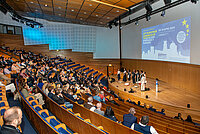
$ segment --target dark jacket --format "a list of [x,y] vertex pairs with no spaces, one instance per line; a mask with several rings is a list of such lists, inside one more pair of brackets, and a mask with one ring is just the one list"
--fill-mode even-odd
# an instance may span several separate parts
[[133,123],[137,123],[137,117],[136,117],[132,114],[128,113],[130,114],[124,114],[123,116],[123,120],[122,124],[130,128],[131,128],[131,127]]
[[60,104],[60,105],[65,103],[65,101],[63,97],[58,97],[57,95],[53,95],[52,99],[59,104]]
[[23,133],[19,132],[18,127],[17,130],[14,126],[8,125],[4,125],[1,127],[0,134],[21,134]]

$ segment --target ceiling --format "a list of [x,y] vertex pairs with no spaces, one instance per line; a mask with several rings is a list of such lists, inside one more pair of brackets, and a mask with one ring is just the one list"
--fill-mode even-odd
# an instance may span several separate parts
[[[64,22],[75,23],[91,25],[106,26],[108,22],[112,21],[114,19],[120,15],[128,11],[128,8],[144,0],[6,0],[7,3],[15,10],[20,14],[24,16],[42,18],[53,21],[59,21]],[[101,2],[103,3],[98,3]]]

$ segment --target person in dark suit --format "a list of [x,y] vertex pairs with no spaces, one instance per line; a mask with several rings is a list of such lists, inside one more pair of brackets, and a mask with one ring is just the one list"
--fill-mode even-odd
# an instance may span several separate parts
[[15,106],[13,107],[12,107],[6,110],[3,116],[4,124],[1,128],[0,133],[1,134],[22,134],[18,128],[19,124],[20,125],[22,121],[22,112],[20,108]]
[[131,127],[133,123],[137,123],[137,117],[134,116],[135,112],[136,113],[134,108],[130,108],[129,113],[130,114],[124,114],[123,116],[123,120],[122,124],[130,128],[131,128]]

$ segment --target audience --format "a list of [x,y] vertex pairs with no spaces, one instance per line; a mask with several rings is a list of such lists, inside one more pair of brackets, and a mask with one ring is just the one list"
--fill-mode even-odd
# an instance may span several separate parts
[[132,124],[131,129],[132,129],[145,134],[158,134],[157,131],[152,127],[154,126],[150,126],[146,125],[149,123],[149,117],[147,116],[142,116],[142,118],[140,120],[139,124],[135,123]]
[[130,128],[133,123],[137,123],[137,117],[134,116],[135,112],[136,113],[134,108],[130,108],[129,113],[130,114],[127,114],[123,115],[123,120],[122,124]]

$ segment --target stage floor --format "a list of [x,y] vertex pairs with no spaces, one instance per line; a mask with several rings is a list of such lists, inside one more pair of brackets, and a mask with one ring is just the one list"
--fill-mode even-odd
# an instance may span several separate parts
[[[164,104],[171,105],[173,106],[186,108],[187,104],[190,104],[191,106],[190,110],[191,109],[200,110],[200,104],[199,100],[200,96],[199,94],[190,93],[188,92],[184,89],[176,88],[172,86],[167,83],[160,81],[159,82],[159,91],[161,92],[156,93],[156,80],[151,78],[147,78],[147,85],[146,87],[150,88],[150,91],[142,91],[141,93],[141,89],[139,84],[134,84],[133,86],[132,80],[127,82],[131,84],[128,86],[126,86],[122,79],[119,81],[117,81],[117,76],[110,76],[111,78],[115,78],[116,81],[112,83],[109,83],[113,86],[123,91],[128,93],[128,90],[129,92],[131,87],[132,89],[137,92],[132,93],[133,95],[141,98],[145,98],[147,94],[149,96],[148,100],[158,102]],[[124,89],[125,87],[127,91],[124,91]],[[139,87],[134,87],[137,86]]]

